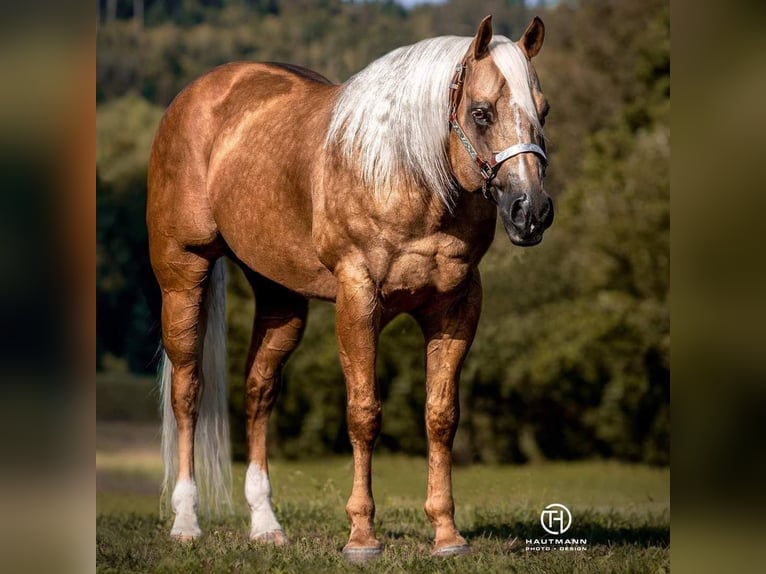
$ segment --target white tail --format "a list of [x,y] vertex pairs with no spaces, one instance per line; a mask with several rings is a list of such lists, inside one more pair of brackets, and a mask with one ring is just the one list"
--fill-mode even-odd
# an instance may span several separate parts
[[[231,511],[231,466],[227,392],[225,299],[226,295],[226,272],[225,261],[221,258],[213,265],[206,296],[200,316],[201,344],[198,353],[199,376],[201,387],[195,437],[194,455],[195,461],[195,480],[199,488],[201,508],[214,515]],[[162,455],[164,466],[164,475],[161,510],[163,515],[168,507],[177,475],[177,427],[171,403],[171,363],[163,349],[159,373],[162,408]]]

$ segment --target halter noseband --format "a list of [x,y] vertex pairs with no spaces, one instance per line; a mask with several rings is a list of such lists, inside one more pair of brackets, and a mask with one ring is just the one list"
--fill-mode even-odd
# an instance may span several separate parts
[[491,183],[497,175],[502,163],[511,158],[523,153],[536,153],[547,165],[547,155],[541,147],[533,143],[519,143],[511,146],[499,152],[488,160],[481,158],[476,149],[462,128],[457,117],[457,108],[460,100],[466,67],[466,62],[464,59],[456,68],[450,87],[450,110],[449,121],[451,128],[455,133],[471,158],[478,166],[483,179],[482,195],[491,202],[497,204],[495,197],[490,192]]

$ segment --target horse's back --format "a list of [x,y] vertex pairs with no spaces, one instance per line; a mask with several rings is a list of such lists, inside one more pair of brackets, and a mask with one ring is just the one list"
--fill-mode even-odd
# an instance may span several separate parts
[[[204,183],[198,178],[207,170],[216,140],[222,130],[238,125],[249,114],[256,113],[270,102],[278,101],[300,84],[311,86],[329,86],[331,82],[317,73],[297,65],[253,62],[236,62],[217,67],[197,79],[180,92],[166,110],[155,136],[149,160],[149,188],[150,200],[159,194],[166,195],[182,181],[183,187],[198,187]],[[172,201],[178,207],[180,202]]]
[[[318,73],[293,65],[266,63],[234,63],[218,67],[195,81],[176,97],[166,112],[155,137],[150,158],[147,219],[151,238],[156,244],[171,242],[185,248],[222,250],[225,244],[236,257],[251,269],[293,289],[316,283],[327,285],[328,279],[313,249],[311,241],[311,220],[312,212],[310,170],[322,152],[324,135],[337,88]],[[321,284],[317,293],[308,294],[332,296]]]
[[331,85],[332,83],[329,79],[315,71],[295,64],[276,62],[265,62],[264,65],[283,69],[308,80],[322,84]]

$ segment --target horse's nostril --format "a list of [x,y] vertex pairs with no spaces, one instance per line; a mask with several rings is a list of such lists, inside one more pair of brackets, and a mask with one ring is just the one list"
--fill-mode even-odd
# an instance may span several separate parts
[[513,201],[510,214],[512,223],[519,228],[523,228],[526,223],[526,211],[525,206],[528,201],[527,195],[523,194],[522,196]]
[[545,204],[544,204],[540,219],[542,224],[547,228],[552,224],[554,216],[554,209],[552,199],[548,198]]

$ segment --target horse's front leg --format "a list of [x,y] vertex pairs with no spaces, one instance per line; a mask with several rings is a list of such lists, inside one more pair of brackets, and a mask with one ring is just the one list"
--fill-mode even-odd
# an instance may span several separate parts
[[417,317],[425,335],[427,356],[426,360],[427,380],[426,421],[429,450],[428,454],[429,466],[427,496],[425,511],[435,530],[434,555],[449,555],[469,552],[468,544],[455,527],[451,477],[452,461],[452,447],[459,420],[459,374],[465,357],[473,340],[481,309],[482,293],[478,270],[458,295],[439,297]]
[[345,376],[347,391],[347,425],[354,458],[354,474],[352,490],[346,509],[351,525],[350,538],[342,553],[346,559],[356,562],[374,558],[380,555],[382,548],[374,533],[374,523],[375,508],[371,485],[371,462],[373,446],[381,428],[381,405],[376,386],[375,375],[375,363],[380,323],[380,310],[377,299],[377,289],[364,269],[347,265],[335,270],[338,283],[336,302],[336,330],[340,360]]

